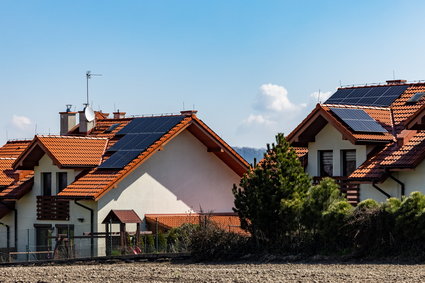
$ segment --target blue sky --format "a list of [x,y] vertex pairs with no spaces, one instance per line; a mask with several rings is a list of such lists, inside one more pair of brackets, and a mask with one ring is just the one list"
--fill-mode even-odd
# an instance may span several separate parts
[[173,0],[165,1],[34,1],[0,0],[0,94],[2,98],[0,117],[0,143],[16,138],[32,138],[34,134],[54,134],[59,132],[59,113],[69,103],[81,111],[85,98],[85,72],[89,70],[104,75],[90,80],[90,100],[95,108],[111,113],[116,108],[133,115],[176,112],[194,107],[199,111],[198,116],[231,145],[262,147],[273,140],[277,132],[289,133],[311,110],[317,101],[316,93],[320,88],[322,100],[340,85],[380,82],[396,77],[413,81],[425,79],[424,1],[252,1],[248,0],[200,1]]

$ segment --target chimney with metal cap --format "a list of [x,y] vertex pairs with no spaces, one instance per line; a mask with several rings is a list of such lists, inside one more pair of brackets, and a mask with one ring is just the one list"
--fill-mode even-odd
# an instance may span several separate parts
[[60,135],[66,135],[76,124],[76,116],[77,112],[72,112],[71,109],[72,105],[71,104],[67,104],[66,107],[67,107],[65,112],[59,112],[60,116]]

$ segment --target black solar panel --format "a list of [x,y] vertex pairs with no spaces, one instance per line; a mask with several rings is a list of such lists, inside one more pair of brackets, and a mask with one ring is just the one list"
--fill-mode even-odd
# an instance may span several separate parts
[[119,135],[124,135],[121,139],[110,148],[109,147],[108,152],[114,152],[111,157],[98,167],[102,169],[121,169],[163,136],[166,133],[183,120],[185,116],[165,116],[161,117],[153,117],[135,118],[116,134]]
[[108,150],[109,151],[114,152],[112,151],[131,150],[138,150],[143,151],[146,149],[163,135],[163,133],[143,133],[141,134],[128,134],[123,137]]
[[417,103],[425,94],[425,92],[417,92],[419,93],[415,93],[409,100],[408,99],[406,103],[411,104]]
[[118,123],[111,125],[106,131],[105,129],[105,133],[109,133],[116,129],[119,125],[122,125],[119,123]]
[[98,168],[105,169],[121,169],[137,157],[140,153],[140,151],[118,151],[120,152],[115,152],[111,157],[101,164]]
[[333,113],[335,114],[345,123],[352,129],[357,132],[366,132],[383,133],[388,132],[382,126],[367,113],[364,110],[360,109],[335,108],[330,108]]
[[388,107],[396,99],[407,89],[408,85],[397,85],[393,86],[383,86],[363,87],[359,88],[339,89],[324,103],[329,104],[335,104],[356,105],[369,106],[384,107]]

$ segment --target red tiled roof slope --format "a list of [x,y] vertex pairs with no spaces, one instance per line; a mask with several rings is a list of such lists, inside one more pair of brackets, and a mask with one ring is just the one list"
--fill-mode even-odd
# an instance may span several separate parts
[[106,148],[107,143],[107,139],[103,138],[82,137],[64,136],[37,136],[37,138],[47,149],[58,163],[65,167],[93,167],[99,165],[102,160],[102,156]]
[[17,158],[27,147],[31,142],[30,140],[26,141],[9,141],[4,145],[0,148],[0,158]]

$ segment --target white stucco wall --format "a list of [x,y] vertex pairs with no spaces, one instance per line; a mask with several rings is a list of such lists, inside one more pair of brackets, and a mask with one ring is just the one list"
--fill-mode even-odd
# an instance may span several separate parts
[[[425,162],[421,162],[416,168],[412,170],[404,171],[392,172],[392,175],[403,183],[405,184],[405,195],[407,196],[411,193],[415,191],[419,191],[425,194]],[[370,185],[368,184],[362,184],[360,192],[360,200],[364,200],[370,198],[374,199],[378,201],[382,202],[386,200],[385,196]],[[401,186],[389,177],[386,181],[381,184],[377,184],[378,187],[382,189],[393,197],[401,198]]]
[[110,191],[98,201],[99,212],[98,217],[101,222],[112,209],[134,209],[142,219],[145,214],[160,213],[185,213],[198,211],[202,208],[203,212],[231,212],[234,200],[232,192],[233,183],[239,183],[240,177],[231,169],[212,153],[208,152],[206,147],[200,141],[187,131],[184,131],[167,144],[162,151],[156,153],[120,183],[117,188]]
[[320,176],[319,167],[319,157],[318,152],[321,150],[333,150],[333,176],[342,176],[342,167],[341,162],[342,158],[341,153],[342,150],[349,150],[356,149],[356,167],[360,166],[366,159],[367,155],[367,149],[366,145],[353,145],[350,141],[342,139],[342,134],[337,130],[329,123],[315,136],[315,142],[309,142],[308,147],[308,165],[306,171],[312,176]]

